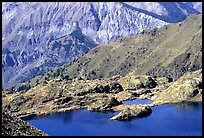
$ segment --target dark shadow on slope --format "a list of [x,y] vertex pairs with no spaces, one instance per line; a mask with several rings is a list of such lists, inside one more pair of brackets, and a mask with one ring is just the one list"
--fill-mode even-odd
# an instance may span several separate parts
[[100,22],[99,16],[97,12],[94,8],[93,4],[90,5],[90,10],[93,15],[95,18],[94,19],[96,23],[96,31],[98,31],[101,25],[101,20]]
[[[159,4],[163,6],[167,11],[170,14],[167,16],[162,16],[145,10],[134,7],[127,4],[123,2],[120,2],[123,6],[135,11],[140,12],[153,17],[169,23],[173,23],[183,21],[186,17],[186,16],[179,7],[183,8],[184,9],[188,11],[186,12],[199,14],[199,12],[191,7],[184,4],[185,3],[177,2],[170,2],[172,3],[166,2],[159,2]],[[172,10],[173,9],[175,10]],[[179,13],[181,14],[178,14]]]
[[181,8],[186,10],[188,13],[193,14],[201,14],[201,13],[192,7],[189,3],[185,3],[185,4],[181,2],[176,2]]
[[[179,22],[184,20],[186,17],[186,16],[180,8],[182,8],[182,9],[187,11],[187,13],[192,14],[197,14],[201,13],[199,12],[187,4],[185,4],[181,2],[159,2],[160,6],[161,5],[167,10],[168,14],[169,14],[167,18],[171,18],[172,22],[174,20],[175,22]],[[175,10],[172,10],[173,9]]]

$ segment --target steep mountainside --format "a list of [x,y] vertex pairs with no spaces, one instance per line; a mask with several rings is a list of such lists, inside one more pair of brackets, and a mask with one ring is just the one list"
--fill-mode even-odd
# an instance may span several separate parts
[[4,47],[3,49],[2,56],[2,63],[3,79],[4,77],[3,83],[4,87],[9,86],[17,84],[19,82],[21,82],[29,80],[38,75],[42,75],[44,73],[49,71],[54,68],[62,65],[68,62],[70,62],[82,55],[84,52],[88,52],[91,49],[96,46],[96,43],[86,36],[82,34],[80,28],[76,28],[70,35],[66,35],[61,37],[54,40],[49,40],[48,44],[44,44],[46,45],[41,47],[36,47],[36,48],[29,52],[25,49],[21,50],[19,48],[15,48],[18,49],[12,52],[9,49]]
[[2,135],[5,136],[47,136],[47,134],[45,134],[45,133],[26,122],[16,117],[5,111],[3,112],[2,110]]
[[189,15],[185,21],[173,24],[170,24],[159,29],[149,30],[151,31],[145,31],[141,34],[131,37],[126,37],[106,45],[102,45],[92,49],[86,54],[71,64],[64,65],[48,73],[43,76],[39,76],[23,84],[21,84],[13,89],[19,90],[27,86],[32,87],[45,80],[49,80],[56,77],[60,76],[62,74],[69,74],[70,79],[76,77],[86,79],[92,79],[101,78],[112,77],[116,75],[124,76],[128,74],[141,75],[162,76],[168,77],[175,80],[185,73],[187,71],[193,71],[202,68],[202,15]]
[[202,67],[202,15],[191,15],[183,22],[175,24],[171,24],[162,28],[149,31],[145,31],[143,34],[132,37],[126,37],[119,40],[110,44],[97,47],[90,51],[89,53],[82,57],[72,65],[67,67],[67,72],[74,77],[81,75],[81,77],[86,77],[91,79],[103,77],[110,77],[116,75],[125,75],[133,71],[133,73],[138,75],[143,74],[160,76],[164,76],[173,78],[174,80],[181,76],[184,72],[198,69]]
[[173,78],[174,80],[181,76],[184,72],[198,69],[202,67],[202,15],[191,15],[183,22],[168,25],[159,29],[155,29],[150,31],[144,31],[143,34],[132,37],[127,37],[120,39],[115,42],[105,45],[99,46],[91,50],[89,53],[82,57],[73,64],[67,67],[66,71],[73,77],[79,76],[87,78],[92,79],[103,77],[110,77],[116,75],[125,75],[131,72],[138,75],[144,74],[160,76],[164,76]]
[[[190,13],[200,13],[202,3],[195,3],[175,2],[171,3],[161,2],[142,3],[106,2],[99,2],[95,3],[89,2],[60,2],[56,3],[46,2],[43,3],[39,2],[4,2],[2,5],[2,43],[3,47],[2,60],[3,86],[8,87],[16,84],[20,82],[28,80],[36,76],[44,73],[54,68],[55,67],[71,61],[95,46],[99,44],[105,44],[109,42],[114,41],[120,37],[132,35],[140,33],[144,30],[163,26],[169,23],[181,21]],[[72,41],[65,42],[66,46],[57,42],[72,34],[71,33],[77,28],[82,31],[76,39],[69,39]],[[60,48],[57,48],[59,43]]]

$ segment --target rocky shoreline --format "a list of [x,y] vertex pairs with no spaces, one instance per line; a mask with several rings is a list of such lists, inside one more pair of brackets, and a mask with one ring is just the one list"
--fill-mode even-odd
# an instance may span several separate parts
[[[12,93],[4,90],[2,95],[3,99],[3,109],[8,110],[13,114],[21,118],[34,118],[40,116],[48,115],[53,113],[73,110],[80,109],[87,109],[91,111],[103,112],[110,111],[121,111],[119,115],[126,113],[131,114],[129,118],[141,117],[144,111],[150,114],[151,110],[151,106],[163,104],[192,101],[195,102],[202,102],[202,69],[192,72],[188,72],[176,81],[174,82],[169,81],[169,79],[164,77],[152,77],[143,75],[141,76],[127,75],[127,76],[114,79],[114,77],[112,78],[101,80],[84,80],[80,79],[68,80],[62,78],[58,78],[39,85],[27,91],[17,92]],[[134,109],[132,105],[123,105],[121,101],[137,99],[135,98],[145,99],[149,99],[153,101],[151,104],[142,105],[134,105]],[[111,118],[115,120],[115,117]]]
[[[2,97],[3,103],[2,107],[3,111],[9,111],[11,115],[15,116],[19,119],[32,119],[48,115],[53,113],[62,112],[80,109],[87,109],[91,111],[98,112],[114,112],[119,111],[118,114],[110,118],[110,120],[126,121],[130,121],[137,118],[146,117],[152,113],[151,107],[156,106],[163,104],[179,103],[184,102],[202,102],[202,69],[192,72],[187,72],[181,77],[177,80],[173,82],[167,78],[163,77],[152,77],[144,75],[140,76],[128,75],[124,77],[118,77],[101,80],[87,80],[77,79],[71,80],[62,78],[58,78],[41,84],[27,91],[16,92],[6,91],[2,91]],[[123,104],[123,101],[138,99],[148,99],[153,102],[149,104],[133,104],[131,105]],[[13,135],[13,130],[11,134],[9,131],[8,135]],[[22,135],[27,135],[27,133],[22,133]],[[4,132],[5,136],[8,133]],[[28,133],[29,136],[32,133]],[[7,116],[2,116],[3,118]],[[3,126],[5,125],[3,122]]]

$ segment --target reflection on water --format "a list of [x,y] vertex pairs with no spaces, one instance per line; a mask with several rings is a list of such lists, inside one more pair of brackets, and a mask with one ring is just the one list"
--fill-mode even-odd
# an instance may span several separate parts
[[97,112],[91,112],[87,110],[79,110],[53,114],[44,118],[39,118],[35,120],[28,120],[29,123],[35,126],[45,132],[49,135],[56,136],[101,136],[146,136],[159,136],[163,135],[170,136],[181,136],[179,135],[188,136],[202,136],[202,104],[192,103],[180,103],[182,104],[164,105],[156,106],[152,108],[153,111],[151,115],[145,118],[137,119],[131,121],[125,122],[108,120],[119,112],[112,113],[112,112],[105,113]]
[[203,103],[188,102],[184,103],[180,103],[174,104],[170,104],[179,108],[182,108],[186,110],[195,110],[199,108],[201,107],[199,106]]
[[[62,118],[64,124],[70,123],[73,119],[73,114],[74,116],[73,110],[72,112],[68,112],[53,114],[55,115],[51,116],[53,119]],[[77,112],[77,111],[76,110],[76,112]]]

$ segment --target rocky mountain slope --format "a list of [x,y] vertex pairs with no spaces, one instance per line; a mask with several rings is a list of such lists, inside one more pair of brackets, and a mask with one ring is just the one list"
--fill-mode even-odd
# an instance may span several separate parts
[[[125,36],[134,35],[140,33],[144,30],[163,26],[169,23],[181,21],[190,13],[200,13],[202,3],[172,2],[174,3],[158,2],[136,3],[112,2],[108,3],[104,2],[95,3],[89,2],[82,3],[78,2],[63,2],[53,3],[47,2],[43,3],[39,2],[4,2],[2,5],[2,55],[2,60],[3,86],[8,87],[16,84],[20,82],[28,80],[33,77],[44,73],[54,68],[55,67],[71,61],[95,46],[99,44],[103,44],[114,41],[119,38]],[[63,42],[65,45],[55,42],[70,35],[77,27],[82,31],[77,38],[68,42]],[[59,45],[60,48],[55,48]]]
[[181,102],[179,101],[185,102],[186,100],[193,101],[201,101],[202,103],[202,69],[191,72],[187,72],[183,75],[176,81],[172,83],[169,87],[161,92],[160,93],[154,100],[154,104],[155,104],[164,103],[162,104],[168,103]]
[[175,80],[187,71],[191,71],[196,70],[202,68],[202,15],[191,15],[183,22],[174,24],[170,24],[161,28],[148,31],[144,31],[142,34],[131,37],[126,37],[118,40],[112,43],[106,45],[102,45],[92,49],[85,55],[81,57],[75,62],[68,66],[62,66],[66,69],[64,70],[69,73],[71,78],[74,77],[79,77],[91,79],[110,77],[117,75],[123,76],[129,73],[132,73],[137,75],[141,75],[145,74],[153,76],[162,76],[169,77]]
[[7,112],[3,111],[5,112],[2,111],[2,136],[47,136],[47,134],[46,134],[40,130],[32,126],[26,122],[12,115]]
[[16,91],[25,86],[33,87],[38,84],[35,82],[41,83],[45,80],[49,80],[64,74],[69,74],[69,78],[76,78],[91,79],[111,77],[119,75],[120,76],[124,76],[128,74],[157,76],[162,77],[167,77],[172,79],[173,81],[177,79],[187,71],[193,71],[202,68],[202,15],[191,15],[183,22],[176,23],[174,24],[170,24],[159,29],[144,31],[142,34],[131,37],[126,37],[106,45],[102,45],[92,49],[86,54],[71,64],[64,65],[48,73],[43,76],[39,76],[33,79],[28,82],[21,84],[14,88]]
[[[21,49],[17,47],[15,51],[9,50],[9,48],[7,48],[3,47],[2,56],[2,60],[3,82],[3,86],[8,87],[6,86],[11,86],[16,84],[19,82],[21,82],[29,80],[38,75],[42,75],[42,74],[51,70],[56,67],[60,66],[68,62],[70,62],[81,56],[84,52],[88,52],[91,49],[96,46],[96,43],[86,36],[82,34],[81,29],[77,27],[71,34],[67,35],[61,37],[56,39],[50,40],[44,46],[36,47],[35,49],[29,47],[22,50]],[[27,50],[32,49],[32,51]],[[5,83],[8,82],[10,83]]]

